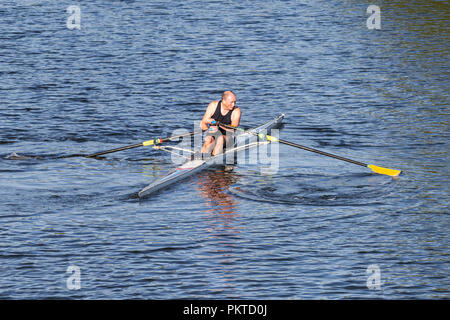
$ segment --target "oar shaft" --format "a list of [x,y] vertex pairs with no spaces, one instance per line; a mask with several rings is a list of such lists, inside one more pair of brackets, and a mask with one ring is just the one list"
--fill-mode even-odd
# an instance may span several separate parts
[[308,147],[304,146],[294,143],[280,139],[278,139],[279,143],[281,143],[298,148],[323,155],[351,163],[362,166],[367,167],[367,164],[354,160],[343,157],[325,152],[323,151]]
[[125,150],[143,146],[142,142],[138,144],[130,145],[113,149],[108,150],[95,153],[87,155],[84,156],[88,158],[100,156],[102,155],[111,153]]
[[[267,135],[258,134],[254,133],[256,135],[261,136],[261,137],[274,142],[278,142],[283,144],[298,148],[330,157],[340,160],[362,166],[367,167],[367,164],[354,160],[343,157],[312,148],[305,146],[304,146],[291,142]],[[245,129],[228,125],[221,123],[218,124],[226,128],[238,130],[243,131],[245,131]]]
[[129,145],[117,148],[99,152],[91,154],[85,155],[84,156],[84,157],[91,158],[115,152],[126,150],[143,146],[148,146],[163,143],[161,142],[173,140],[179,138],[190,136],[195,134],[199,132],[195,131],[189,133],[180,135],[163,138],[161,138],[150,140],[145,141],[137,144]]
[[[401,173],[401,170],[398,170],[380,167],[374,165],[370,165],[357,161],[325,152],[312,148],[304,146],[287,141],[283,140],[267,135],[261,134],[263,133],[257,134],[251,131],[249,131],[252,133],[259,136],[260,138],[268,140],[272,142],[277,142],[305,150],[323,155],[340,160],[355,164],[361,166],[369,168],[374,172],[391,176],[396,177]],[[241,131],[245,131],[244,129],[220,123],[218,124],[226,128],[233,129]]]

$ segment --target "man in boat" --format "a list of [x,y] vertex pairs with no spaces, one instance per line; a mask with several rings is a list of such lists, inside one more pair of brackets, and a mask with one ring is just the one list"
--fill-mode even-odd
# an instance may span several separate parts
[[233,130],[221,127],[216,125],[218,122],[221,123],[237,127],[238,128],[241,116],[241,112],[240,108],[236,106],[236,95],[231,91],[225,91],[222,95],[222,99],[219,101],[214,101],[209,104],[204,115],[200,125],[201,129],[206,132],[203,146],[201,150],[201,154],[210,154],[212,150],[212,155],[216,155],[222,153],[225,147],[229,146],[233,146],[234,142],[233,134]]

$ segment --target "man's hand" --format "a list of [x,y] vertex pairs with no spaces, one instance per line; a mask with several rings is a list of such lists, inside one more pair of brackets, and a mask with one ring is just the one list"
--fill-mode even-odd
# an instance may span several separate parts
[[210,133],[214,133],[218,131],[218,129],[217,122],[213,120],[210,125],[208,122],[208,130]]

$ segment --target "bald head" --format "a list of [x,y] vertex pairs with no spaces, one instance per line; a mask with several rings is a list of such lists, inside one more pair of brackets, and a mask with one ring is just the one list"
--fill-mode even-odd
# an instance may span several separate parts
[[224,100],[232,98],[236,99],[236,98],[235,94],[231,91],[227,91],[223,92],[222,96],[222,100]]

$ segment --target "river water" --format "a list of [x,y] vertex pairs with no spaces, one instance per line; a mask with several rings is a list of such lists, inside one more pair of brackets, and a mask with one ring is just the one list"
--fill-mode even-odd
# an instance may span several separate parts
[[[0,299],[182,299],[441,299],[450,297],[449,259],[449,28],[450,9],[447,1],[176,1],[69,1],[4,1],[0,5],[0,265]],[[218,166],[140,201],[136,192],[176,166],[171,155],[151,148],[137,148],[94,159],[79,157],[57,158],[64,155],[92,153],[173,134],[178,129],[192,131],[194,122],[200,120],[209,102],[220,98],[221,91],[233,89],[243,113],[240,125],[251,128],[285,112],[286,116],[280,138],[370,164],[403,170],[398,178],[374,174],[369,169],[280,144],[276,170],[268,174],[261,163],[242,163],[229,172]],[[380,30],[367,23],[370,4],[380,8]]]

